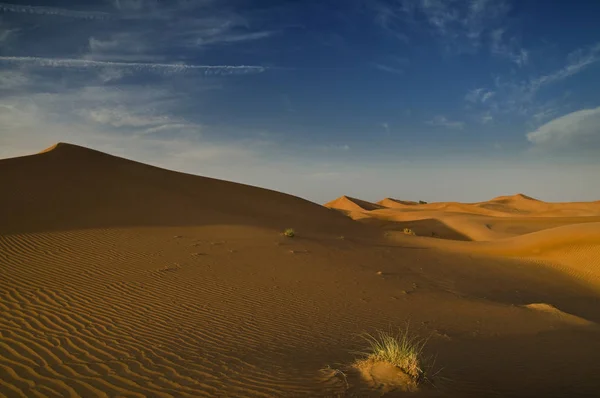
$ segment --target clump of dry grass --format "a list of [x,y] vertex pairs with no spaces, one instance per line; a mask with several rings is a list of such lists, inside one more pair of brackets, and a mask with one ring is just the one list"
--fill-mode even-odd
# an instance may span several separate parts
[[364,361],[383,362],[395,366],[417,383],[425,377],[423,366],[423,350],[427,340],[420,339],[410,333],[407,327],[395,333],[379,331],[375,335],[369,334],[363,334],[363,338],[368,342],[368,347],[366,352],[359,353],[364,357],[356,362]]
[[295,232],[294,229],[289,228],[285,230],[284,229],[283,235],[287,237],[291,238],[295,236]]
[[404,228],[403,232],[405,233],[403,234],[415,236],[416,235],[414,231],[412,229],[408,228]]

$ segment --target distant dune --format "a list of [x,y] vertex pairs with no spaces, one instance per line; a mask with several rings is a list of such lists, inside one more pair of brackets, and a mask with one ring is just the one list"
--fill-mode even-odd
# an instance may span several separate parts
[[[422,365],[429,382],[418,384],[415,397],[598,397],[600,366],[600,203],[548,203],[519,194],[477,203],[444,202],[423,204],[388,198],[376,203],[344,196],[322,206],[300,198],[270,190],[162,169],[62,142],[38,154],[0,161],[0,397],[385,397],[406,396],[407,376],[398,366],[363,361],[360,370],[352,366],[366,345],[359,335],[409,326],[411,333],[426,340],[423,356],[436,359],[433,367]],[[285,228],[294,228],[293,237],[282,234]],[[407,227],[417,235],[404,234]]]
[[346,196],[343,196],[325,204],[325,207],[339,210],[348,211],[369,211],[381,209],[386,208],[379,204],[373,203],[366,201]]
[[575,202],[557,203],[545,202],[528,196],[523,194],[518,194],[510,196],[503,196],[497,197],[489,201],[475,204],[476,206],[506,213],[513,213],[528,214],[534,216],[548,217],[559,216],[591,216],[600,214],[598,202]]
[[[574,223],[586,223],[600,220],[600,202],[578,202],[556,203],[544,202],[521,193],[510,196],[500,196],[485,202],[469,203],[447,202],[436,202],[421,204],[387,198],[377,203],[385,204],[386,208],[372,211],[367,214],[370,218],[388,222],[387,228],[401,228],[415,226],[422,235],[451,239],[451,235],[462,241],[464,236],[471,240],[493,240]],[[425,220],[435,221],[425,228]],[[418,220],[419,226],[414,225]],[[362,222],[367,222],[365,217]]]
[[492,202],[525,202],[527,201],[542,202],[541,200],[537,199],[534,198],[521,193],[520,193],[508,196],[499,196],[494,198],[489,201]]

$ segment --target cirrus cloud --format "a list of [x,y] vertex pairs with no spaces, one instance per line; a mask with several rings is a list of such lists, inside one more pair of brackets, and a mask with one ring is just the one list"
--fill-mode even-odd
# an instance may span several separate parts
[[42,6],[22,5],[6,3],[0,3],[0,10],[4,12],[31,14],[71,18],[86,19],[90,20],[95,19],[108,19],[113,18],[111,14],[105,12],[95,11],[84,11],[67,9],[52,7]]
[[125,62],[99,61],[81,59],[61,58],[26,57],[4,56],[0,56],[0,62],[19,65],[20,64],[30,65],[38,67],[63,68],[122,68],[136,70],[164,72],[174,73],[195,70],[199,70],[208,75],[225,75],[238,74],[259,73],[264,72],[267,68],[262,66],[248,65],[204,65],[175,63],[171,64],[159,63]]
[[433,119],[426,122],[427,124],[435,126],[439,126],[448,128],[457,129],[462,129],[465,127],[465,123],[461,121],[455,121],[447,119],[444,115],[438,115],[433,118]]

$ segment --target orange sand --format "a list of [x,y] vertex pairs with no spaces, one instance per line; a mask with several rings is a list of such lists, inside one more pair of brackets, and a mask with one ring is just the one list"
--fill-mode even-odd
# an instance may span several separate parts
[[[43,153],[0,161],[0,350],[0,396],[15,397],[146,397],[271,397],[380,396],[382,392],[358,374],[334,372],[355,360],[354,351],[365,348],[356,334],[410,323],[412,331],[429,339],[425,354],[434,355],[442,372],[417,392],[387,391],[385,396],[518,397],[591,397],[600,394],[600,331],[600,203],[547,203],[521,195],[498,198],[478,204],[442,203],[418,204],[387,199],[375,204],[344,196],[323,206],[292,196],[254,187],[164,170],[73,145],[59,144]],[[396,373],[386,369],[371,377],[390,378]],[[284,228],[295,228],[295,238],[281,236]],[[403,235],[403,228],[412,228],[418,236]]]

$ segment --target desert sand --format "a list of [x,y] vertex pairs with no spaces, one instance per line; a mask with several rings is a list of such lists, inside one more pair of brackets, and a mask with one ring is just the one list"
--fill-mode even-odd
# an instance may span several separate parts
[[[279,192],[161,169],[74,145],[62,143],[35,155],[0,160],[0,397],[362,397],[381,396],[456,397],[600,397],[600,203],[549,203],[520,194],[477,203],[427,203],[388,199],[373,203],[345,196],[323,206]],[[418,335],[428,339],[424,353],[436,359],[430,380],[409,393],[395,385],[395,371],[376,367],[363,373],[346,371],[364,345],[358,334],[408,325]],[[281,234],[287,227],[296,230],[293,239]],[[405,235],[404,228],[411,228],[417,236]]]

